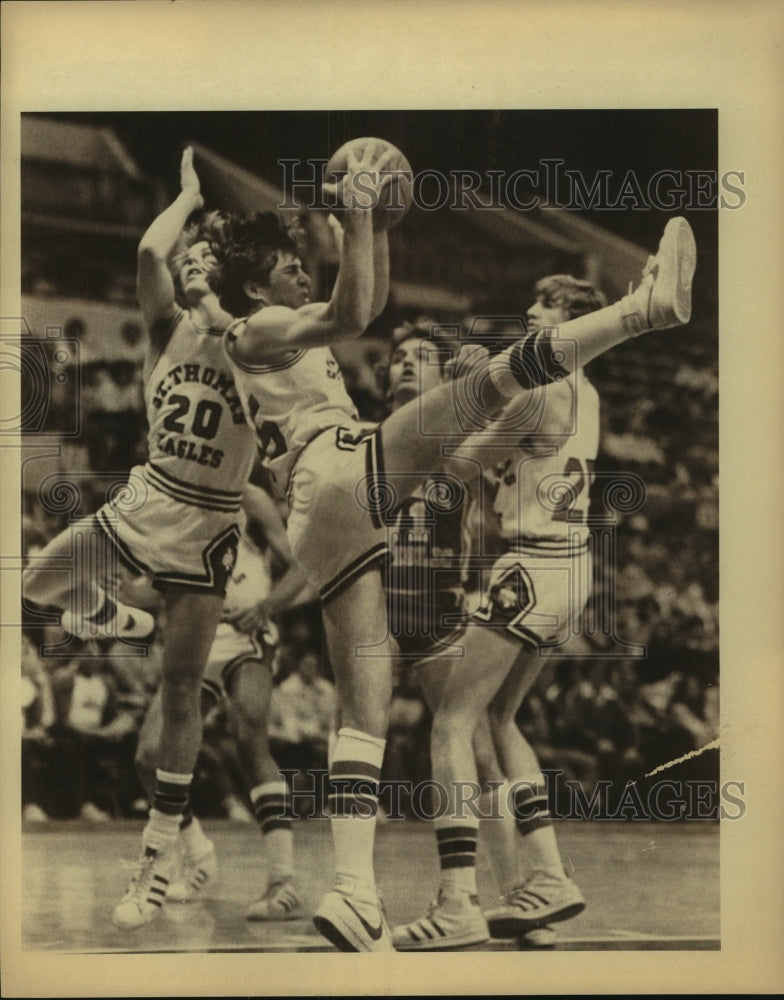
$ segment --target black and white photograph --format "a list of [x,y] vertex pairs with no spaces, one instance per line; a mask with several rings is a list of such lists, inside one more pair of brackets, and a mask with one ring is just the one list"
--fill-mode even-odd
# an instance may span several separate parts
[[[754,537],[767,506],[755,482],[756,422],[780,348],[766,358],[757,294],[771,295],[772,255],[748,278],[748,215],[760,218],[759,151],[736,144],[724,84],[685,86],[680,99],[634,76],[631,58],[579,99],[571,70],[529,100],[508,70],[530,45],[542,72],[557,73],[537,46],[557,48],[555,16],[506,42],[475,12],[476,37],[497,39],[499,87],[466,94],[459,60],[429,95],[419,71],[440,7],[424,4],[422,34],[395,54],[394,5],[379,4],[377,47],[340,49],[338,24],[322,25],[324,53],[304,94],[297,81],[319,39],[277,48],[266,71],[262,7],[226,4],[227,23],[258,31],[258,61],[205,60],[217,4],[128,4],[155,13],[132,37],[185,30],[170,94],[101,93],[107,59],[64,100],[15,94],[2,129],[16,143],[15,182],[3,190],[18,227],[3,226],[2,378],[3,550],[4,841],[3,961],[14,969],[12,995],[34,996],[43,970],[71,996],[168,995],[216,995],[533,992],[662,991],[745,991],[722,970],[735,951],[778,939],[780,900],[769,898],[770,919],[737,910],[781,883],[774,839],[752,840],[774,786],[762,773],[782,756],[767,726],[781,702],[780,651],[765,645],[777,598],[774,578],[755,600],[744,559],[774,547]],[[142,79],[154,53],[126,52],[100,4],[73,4],[117,54],[120,76]],[[318,8],[270,5],[273,38],[293,38]],[[363,38],[372,20],[339,3],[332,14]],[[463,10],[448,25],[456,54],[465,56]],[[781,976],[761,963],[747,984],[781,985]],[[494,80],[493,52],[483,52],[480,80]],[[375,955],[367,982],[351,954]],[[373,75],[371,53],[397,69]],[[630,31],[641,8],[622,4]],[[759,232],[781,211],[778,193]]]

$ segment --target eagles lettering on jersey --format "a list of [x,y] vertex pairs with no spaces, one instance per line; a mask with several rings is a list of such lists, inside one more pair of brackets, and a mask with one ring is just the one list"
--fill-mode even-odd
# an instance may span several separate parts
[[222,344],[222,334],[217,331],[197,331],[186,312],[180,309],[171,321],[171,334],[146,379],[145,399],[149,425],[149,460],[144,470],[154,486],[181,501],[213,509],[236,510],[249,473],[254,453],[253,434],[246,424],[241,402]]

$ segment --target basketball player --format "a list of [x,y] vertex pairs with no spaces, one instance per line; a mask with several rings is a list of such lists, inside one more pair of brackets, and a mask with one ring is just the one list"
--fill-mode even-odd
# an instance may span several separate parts
[[[313,597],[299,568],[292,563],[285,527],[273,500],[261,488],[248,484],[241,503],[247,519],[240,540],[237,560],[228,585],[223,611],[210,652],[202,682],[202,717],[225,697],[235,729],[237,745],[255,815],[263,839],[268,867],[268,884],[262,896],[249,906],[245,916],[252,920],[290,920],[302,915],[298,895],[293,882],[293,845],[290,794],[269,751],[268,726],[278,632],[272,617],[282,610]],[[180,869],[177,879],[169,887],[166,901],[185,902],[200,894],[218,870],[214,844],[204,833],[189,804],[180,825]],[[161,700],[159,692],[153,699],[140,730],[136,756],[137,771],[148,794],[153,795],[161,726]],[[285,572],[272,584],[270,563],[273,556]]]
[[[494,516],[505,550],[495,560],[479,607],[474,612],[463,642],[463,654],[436,678],[425,663],[421,668],[433,713],[431,752],[434,780],[447,790],[449,804],[435,825],[441,873],[438,897],[426,916],[393,929],[393,939],[398,950],[431,950],[479,943],[488,937],[488,924],[478,904],[475,870],[479,816],[455,800],[456,782],[484,780],[495,769],[495,756],[505,785],[493,818],[483,824],[504,903],[487,915],[492,936],[523,938],[526,945],[552,945],[556,935],[545,925],[577,915],[584,907],[583,895],[565,873],[548,810],[546,787],[535,753],[515,723],[516,712],[542,667],[540,646],[561,643],[581,613],[589,594],[591,571],[586,520],[592,472],[599,445],[599,400],[595,389],[580,370],[548,391],[538,431],[516,442],[504,433],[500,422],[465,443],[457,455],[478,461],[472,468],[492,482]],[[549,276],[536,285],[536,301],[525,314],[531,335],[600,309],[605,301],[590,283],[567,276]],[[516,851],[505,842],[507,817],[515,818],[527,874],[521,879]],[[487,752],[487,709],[494,754]],[[484,740],[485,750],[476,769],[476,749]],[[465,477],[470,465],[458,463]]]
[[148,336],[144,370],[149,454],[147,464],[132,469],[126,487],[95,514],[54,538],[24,575],[25,596],[40,604],[57,606],[66,611],[65,627],[82,634],[129,634],[116,626],[118,608],[111,591],[99,582],[63,579],[64,574],[52,571],[73,559],[79,545],[93,548],[107,575],[117,562],[134,575],[149,575],[165,596],[167,627],[162,669],[162,733],[150,816],[142,836],[142,856],[133,879],[114,912],[114,924],[123,929],[139,928],[158,914],[175,860],[173,851],[201,739],[200,679],[221,613],[226,585],[237,557],[239,504],[254,456],[255,442],[246,422],[223,349],[222,334],[229,320],[206,281],[214,262],[209,242],[210,224],[183,232],[192,214],[204,206],[190,148],[181,157],[181,194],[149,227],[138,248],[137,293]]
[[[319,931],[344,951],[389,951],[393,944],[377,897],[373,861],[378,785],[391,692],[393,641],[389,635],[381,565],[389,550],[384,514],[411,493],[428,474],[444,466],[440,445],[445,436],[466,435],[453,399],[463,391],[492,415],[514,398],[572,370],[577,363],[547,331],[516,344],[491,361],[474,366],[459,357],[455,382],[435,387],[373,428],[360,425],[328,346],[332,341],[359,336],[387,299],[388,247],[385,233],[374,233],[366,191],[379,195],[390,156],[369,143],[349,154],[341,195],[346,208],[343,253],[336,284],[329,303],[309,304],[298,253],[272,216],[260,216],[227,227],[214,280],[223,308],[241,318],[227,331],[226,340],[249,419],[253,422],[278,490],[289,502],[288,532],[294,558],[320,590],[329,655],[336,675],[342,725],[332,754],[330,802],[337,880],[313,917]],[[694,237],[683,219],[664,235],[656,265],[637,290],[609,309],[564,325],[560,333],[578,344],[581,365],[621,341],[645,330],[679,325],[689,319]]]

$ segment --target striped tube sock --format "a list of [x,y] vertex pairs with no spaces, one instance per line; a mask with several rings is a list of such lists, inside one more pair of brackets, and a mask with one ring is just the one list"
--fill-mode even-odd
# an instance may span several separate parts
[[563,876],[563,866],[558,849],[548,801],[547,789],[542,776],[532,779],[523,779],[512,782],[512,805],[517,827],[523,839],[523,848],[526,861],[534,871],[546,872],[558,878]]
[[143,843],[146,848],[162,851],[173,845],[179,835],[180,823],[187,805],[189,789],[193,774],[178,774],[156,769],[156,780],[153,800],[148,822],[143,834]]
[[491,362],[490,377],[501,395],[511,399],[520,393],[521,389],[532,389],[565,378],[573,368],[568,359],[574,357],[574,347],[567,342],[561,343],[558,338],[553,337],[553,330],[544,329],[524,338],[502,352]]
[[270,883],[280,882],[293,877],[293,840],[291,802],[288,787],[285,781],[272,781],[255,786],[250,791],[250,799],[253,806],[254,815],[264,840],[265,851],[268,859],[269,879]]
[[190,797],[186,803],[180,823],[180,831],[183,832],[187,830],[193,823],[195,818],[193,812]]
[[361,895],[374,895],[375,889],[373,855],[380,775],[386,741],[344,726],[339,731],[333,754],[330,772],[329,795],[330,820],[334,846],[338,881],[352,891],[357,884],[363,888]]
[[436,836],[440,868],[440,885],[443,896],[454,896],[460,893],[476,894],[476,864],[478,833],[478,819],[474,826],[466,822],[466,817],[461,817],[461,825],[456,825],[452,822],[443,823],[443,816],[441,821],[436,821]]

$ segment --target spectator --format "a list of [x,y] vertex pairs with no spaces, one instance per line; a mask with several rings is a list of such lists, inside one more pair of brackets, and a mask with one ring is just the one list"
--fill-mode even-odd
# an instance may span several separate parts
[[38,657],[30,638],[22,634],[22,748],[21,759],[22,781],[22,815],[24,820],[34,822],[46,822],[49,818],[49,808],[46,776],[51,766],[51,740],[50,729],[54,721],[54,705],[50,680],[47,670]]
[[86,643],[84,652],[75,661],[54,670],[52,679],[56,721],[53,727],[55,773],[54,787],[58,789],[60,815],[77,815],[91,821],[102,822],[123,811],[117,791],[126,785],[122,776],[132,773],[137,720],[133,713],[118,707],[116,684],[109,662],[96,643]]
[[334,685],[322,675],[321,657],[314,651],[305,651],[298,659],[293,673],[273,690],[270,723],[270,745],[273,756],[283,771],[292,770],[296,772],[293,782],[295,788],[316,789],[315,812],[321,811],[321,782],[307,772],[326,771],[329,740],[337,727],[337,699]]

